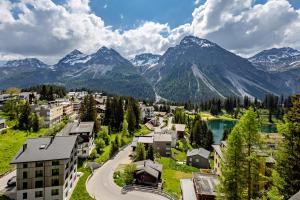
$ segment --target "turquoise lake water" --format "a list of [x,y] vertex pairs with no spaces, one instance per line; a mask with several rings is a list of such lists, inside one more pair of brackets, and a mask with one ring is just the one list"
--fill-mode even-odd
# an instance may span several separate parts
[[[219,144],[222,138],[224,130],[227,128],[232,128],[235,126],[236,122],[237,121],[219,120],[211,120],[209,121],[208,122],[208,128],[213,132],[214,142],[215,144]],[[277,132],[275,125],[263,125],[261,128],[261,132],[269,133],[273,133]]]

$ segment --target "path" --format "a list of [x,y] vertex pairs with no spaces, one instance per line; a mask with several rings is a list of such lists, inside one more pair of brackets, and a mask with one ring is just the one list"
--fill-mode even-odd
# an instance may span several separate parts
[[147,192],[133,191],[123,194],[121,192],[121,187],[117,186],[114,182],[113,178],[113,174],[115,170],[119,164],[126,164],[130,163],[129,156],[131,152],[131,146],[128,146],[123,150],[118,153],[113,159],[107,162],[100,168],[95,171],[94,174],[88,182],[86,186],[88,191],[90,195],[98,200],[167,200],[166,198],[159,195],[148,193]]

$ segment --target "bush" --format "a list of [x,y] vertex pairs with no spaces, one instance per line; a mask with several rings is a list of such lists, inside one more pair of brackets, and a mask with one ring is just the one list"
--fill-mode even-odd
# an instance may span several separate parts
[[90,160],[95,160],[97,157],[97,153],[96,149],[93,149],[91,153],[88,158]]
[[96,149],[99,154],[104,151],[102,150],[104,149],[106,145],[104,140],[101,138],[99,138],[95,140],[96,148]]

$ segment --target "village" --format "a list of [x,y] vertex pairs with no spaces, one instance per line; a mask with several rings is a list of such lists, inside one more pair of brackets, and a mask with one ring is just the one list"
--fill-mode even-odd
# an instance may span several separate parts
[[[36,92],[21,92],[17,94],[0,94],[0,100],[2,111],[8,101],[14,99],[29,102],[31,111],[41,119],[43,128],[49,129],[48,133],[34,138],[28,137],[10,161],[10,169],[1,175],[1,192],[10,199],[82,199],[81,194],[97,198],[108,192],[112,199],[120,199],[124,195],[134,200],[134,192],[145,191],[152,194],[151,198],[194,200],[215,199],[217,195],[217,186],[222,172],[221,168],[227,146],[226,140],[213,143],[192,143],[191,130],[189,123],[177,123],[182,120],[177,116],[185,116],[197,118],[198,114],[193,110],[186,110],[184,106],[148,103],[122,99],[98,93],[89,93],[85,91],[68,92],[65,96],[49,101],[40,101],[40,95]],[[257,153],[261,159],[258,164],[260,173],[265,177],[271,177],[271,171],[275,164],[274,153],[283,137],[277,133],[261,133],[265,145]],[[127,112],[126,116],[122,116],[120,132],[116,133],[104,125],[105,117],[113,107],[106,108],[116,98],[121,102],[121,112]],[[137,129],[129,133],[129,104],[132,101],[137,105],[138,110]],[[93,102],[92,111],[85,107],[87,114],[93,111],[96,115],[93,120],[82,120],[83,110],[82,106],[89,106],[84,103],[90,97]],[[5,130],[10,128],[5,118],[0,118],[0,132],[5,134]],[[257,190],[269,187],[270,183],[267,178],[257,184]],[[100,185],[106,182],[115,182],[110,186]],[[77,191],[83,188],[87,192]],[[204,134],[211,134],[208,129]],[[96,124],[101,122],[100,128]],[[127,109],[123,108],[127,103]],[[202,122],[206,124],[207,119]]]

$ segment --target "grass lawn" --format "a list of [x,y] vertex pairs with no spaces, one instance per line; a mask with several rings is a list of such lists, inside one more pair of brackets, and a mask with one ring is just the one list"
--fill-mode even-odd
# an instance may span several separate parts
[[[0,174],[12,168],[12,165],[9,164],[18,151],[26,140],[26,139],[31,138],[33,138],[49,134],[50,129],[42,128],[37,132],[31,132],[27,131],[19,130],[12,128],[17,123],[16,120],[8,120],[8,116],[4,112],[0,112],[0,116],[5,119],[7,124],[9,128],[5,130],[3,134],[0,134]],[[51,130],[52,132],[58,128],[54,126]],[[62,124],[58,124],[57,126],[63,127]]]
[[191,178],[192,176],[192,172],[199,172],[199,169],[190,166],[184,165],[176,164],[176,162],[170,158],[161,157],[158,161],[159,162],[164,165],[163,166],[162,178],[164,182],[164,190],[170,193],[175,195],[179,198],[181,193],[180,186],[180,179]]
[[12,165],[9,164],[18,151],[26,140],[27,138],[31,138],[36,137],[47,134],[47,129],[42,129],[35,133],[25,132],[27,131],[16,130],[9,128],[5,134],[1,134],[0,137],[0,174],[12,168]]
[[176,149],[172,148],[172,154],[173,156],[176,160],[181,162],[186,161],[186,152],[180,151]]
[[82,161],[81,164],[79,162],[78,164],[82,166],[78,166],[78,171],[83,173],[83,174],[80,178],[74,190],[70,199],[73,200],[93,200],[93,199],[88,193],[86,189],[86,181],[89,176],[91,173],[91,169],[89,168],[84,168],[83,163]]

